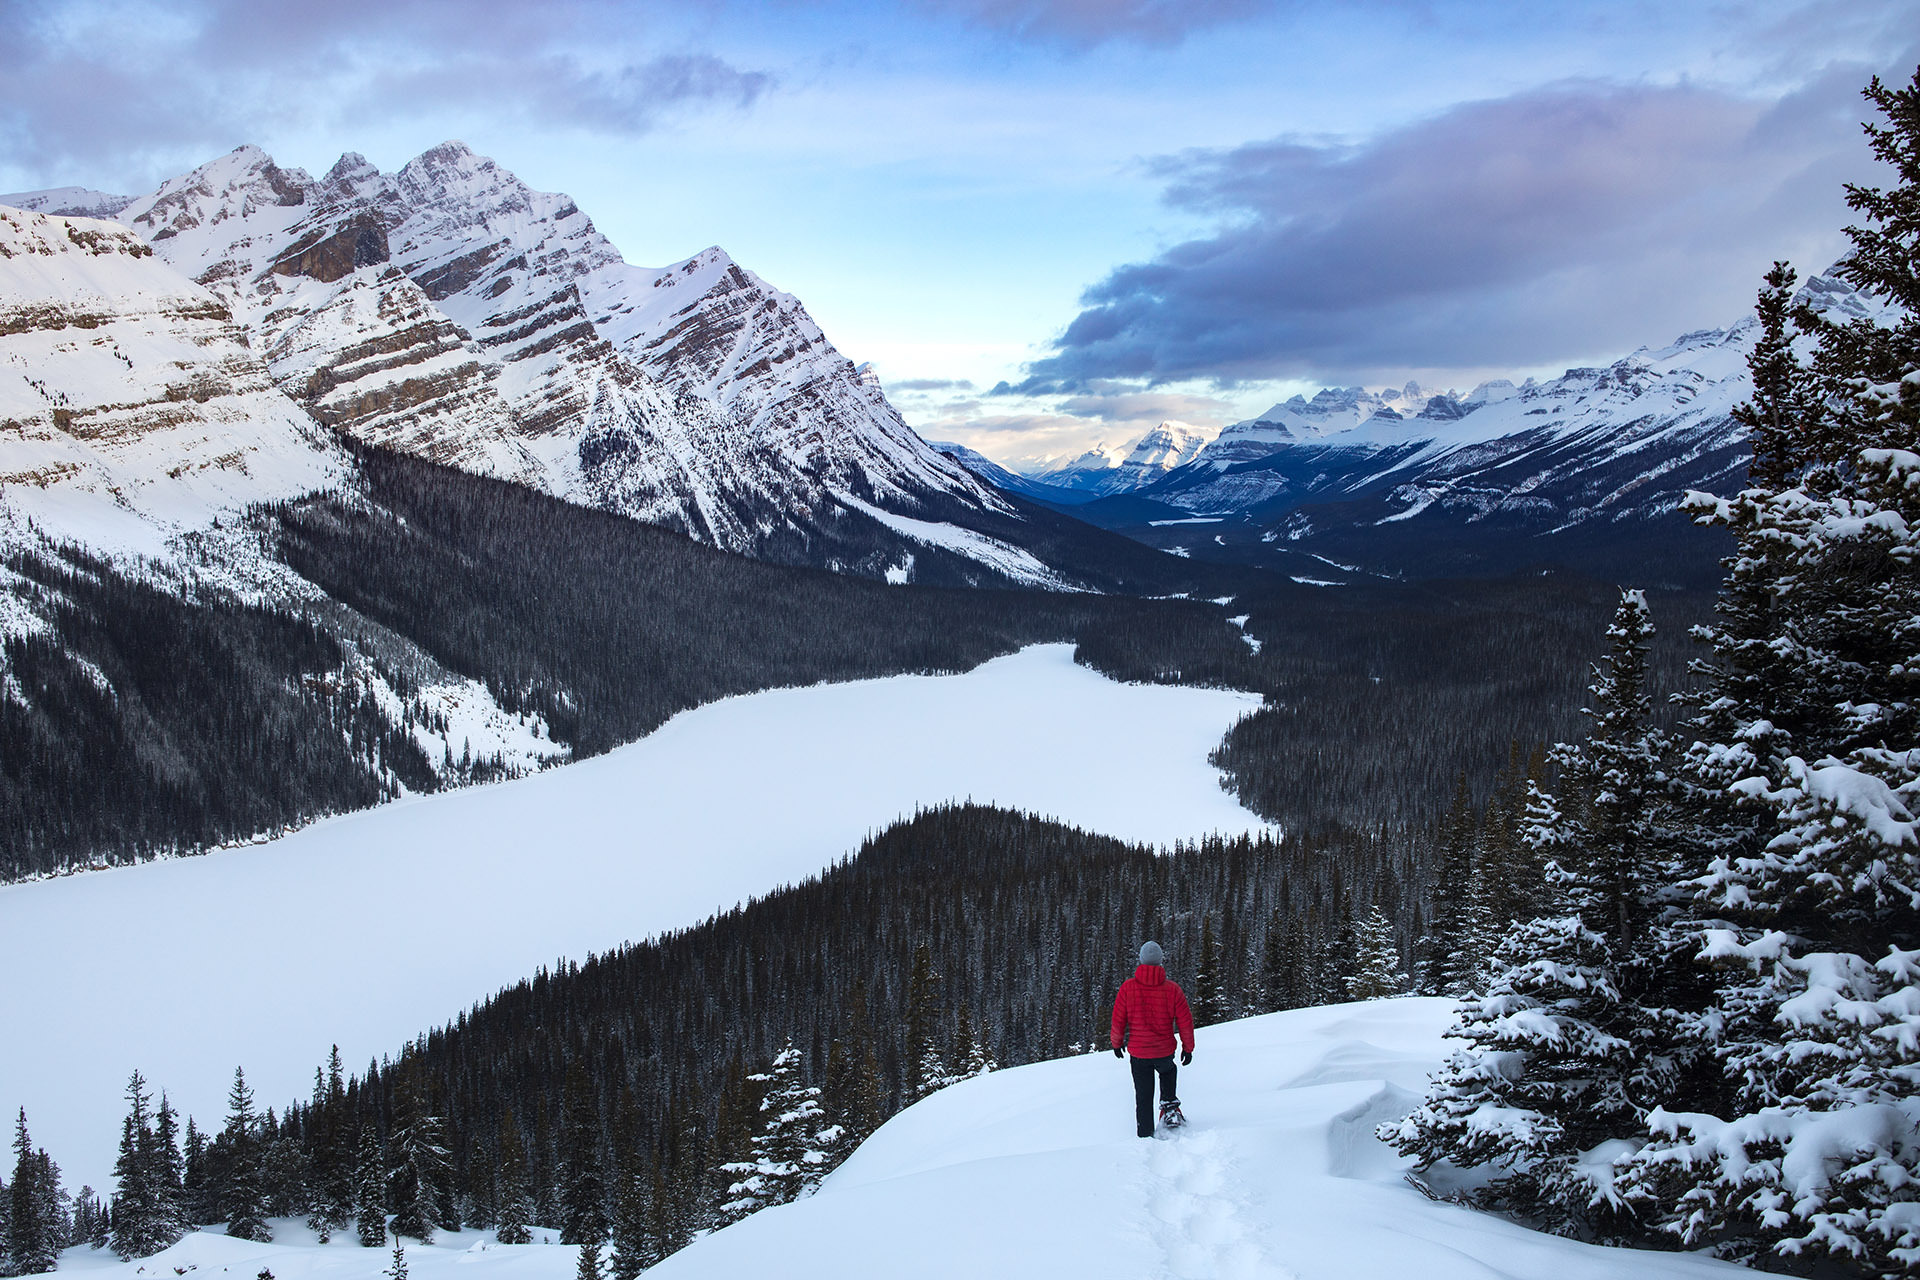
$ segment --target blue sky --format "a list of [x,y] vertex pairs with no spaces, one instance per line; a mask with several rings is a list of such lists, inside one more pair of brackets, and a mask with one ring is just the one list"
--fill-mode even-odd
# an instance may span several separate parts
[[1352,382],[1467,387],[1484,377],[1555,371],[1737,318],[1773,257],[1817,268],[1839,251],[1843,180],[1876,181],[1858,132],[1860,87],[1873,72],[1907,81],[1920,59],[1920,0],[1455,4],[1409,0],[906,0],[902,3],[655,3],[344,0],[322,6],[235,0],[47,4],[0,0],[0,191],[73,183],[133,193],[248,140],[316,173],[352,149],[390,170],[440,140],[457,136],[542,189],[568,191],[633,262],[666,263],[713,243],[806,302],[843,352],[875,363],[907,417],[931,436],[962,439],[1004,459],[1063,452],[1136,434],[1164,416],[1215,427],[1299,390]]

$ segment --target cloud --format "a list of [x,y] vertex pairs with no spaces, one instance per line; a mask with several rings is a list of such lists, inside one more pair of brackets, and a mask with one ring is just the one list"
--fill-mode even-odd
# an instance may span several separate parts
[[498,0],[336,0],[328,5],[260,4],[253,0],[155,0],[47,5],[28,0],[0,0],[0,77],[9,89],[0,104],[0,162],[51,175],[73,166],[140,165],[158,151],[170,162],[259,137],[269,129],[382,120],[451,110],[612,135],[645,133],[677,110],[749,108],[774,86],[769,73],[738,67],[710,53],[680,47],[610,0],[569,0],[537,6]]
[[972,391],[976,385],[969,379],[916,378],[888,384],[887,389],[890,394],[897,392],[922,393],[937,391]]
[[1865,70],[1837,66],[1796,91],[1771,102],[1698,88],[1567,83],[1458,107],[1354,146],[1284,139],[1159,161],[1169,203],[1216,219],[1213,233],[1174,245],[1149,261],[1121,266],[1084,293],[1081,311],[1014,392],[1067,393],[1108,380],[1239,382],[1287,377],[1371,381],[1417,371],[1530,367],[1617,351],[1737,317],[1749,304],[1759,274],[1774,257],[1794,255],[1817,269],[1838,249],[1845,215],[1840,181],[1873,176],[1858,132]]
[[1274,0],[922,0],[923,6],[938,13],[954,15],[973,24],[1018,40],[1080,50],[1112,42],[1158,46],[1175,45],[1196,31],[1263,15],[1283,7]]

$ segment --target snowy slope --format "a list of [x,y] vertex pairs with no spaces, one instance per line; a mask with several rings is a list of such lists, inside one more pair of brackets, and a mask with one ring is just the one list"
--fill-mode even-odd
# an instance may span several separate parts
[[0,205],[50,215],[110,219],[132,202],[134,197],[111,194],[75,185],[29,192],[0,194]]
[[337,484],[347,472],[344,458],[325,431],[280,392],[222,300],[169,268],[137,237],[113,223],[0,209],[0,500],[6,528],[19,537],[28,518],[46,533],[112,549],[159,553],[169,535],[202,527],[251,504],[285,499]]
[[452,141],[430,149],[391,175],[348,153],[321,179],[280,167],[256,147],[242,147],[134,201],[119,215],[175,267],[216,292],[257,340],[278,385],[322,421],[354,436],[674,529],[734,551],[759,552],[775,540],[802,547],[828,532],[849,496],[911,518],[939,518],[931,509],[1006,513],[989,490],[910,431],[872,380],[836,351],[802,305],[714,248],[661,269],[629,265],[568,196],[534,191],[495,163]]
[[1180,1073],[1180,1092],[1191,1122],[1185,1130],[1144,1141],[1133,1136],[1128,1069],[1104,1052],[989,1074],[941,1091],[890,1120],[808,1199],[762,1212],[687,1248],[649,1273],[665,1280],[776,1275],[796,1280],[894,1276],[1039,1278],[1075,1275],[1151,1280],[1173,1277],[1275,1277],[1292,1280],[1614,1280],[1628,1273],[1649,1280],[1700,1280],[1751,1273],[1694,1256],[1599,1248],[1540,1234],[1463,1208],[1427,1200],[1401,1179],[1408,1164],[1371,1137],[1374,1124],[1409,1110],[1442,1057],[1451,1001],[1404,999],[1286,1012],[1199,1030],[1195,1063]]
[[[1471,1210],[1426,1199],[1401,1180],[1407,1165],[1371,1136],[1373,1124],[1407,1110],[1444,1054],[1450,1001],[1403,999],[1286,1012],[1200,1029],[1195,1063],[1180,1075],[1190,1126],[1148,1141],[1133,1137],[1128,1070],[1105,1053],[991,1073],[945,1089],[892,1118],[808,1199],[761,1212],[695,1243],[647,1272],[664,1280],[927,1278],[1041,1280],[1081,1275],[1127,1280],[1206,1278],[1321,1280],[1725,1280],[1754,1273],[1695,1255],[1601,1248],[1538,1233]],[[301,1223],[275,1220],[275,1243],[261,1245],[198,1232],[151,1259],[125,1264],[83,1247],[66,1252],[59,1269],[105,1280],[137,1280],[179,1274],[247,1280],[265,1267],[279,1280],[378,1280],[391,1254],[345,1241],[318,1247]],[[573,1280],[578,1250],[545,1242],[508,1247],[470,1230],[405,1245],[409,1272],[423,1280]]]
[[0,888],[0,964],[9,972],[62,973],[61,983],[0,983],[0,1025],[34,1027],[39,1051],[0,1054],[0,1108],[26,1106],[36,1139],[58,1155],[70,1183],[102,1186],[112,1163],[124,1082],[135,1068],[203,1122],[216,1122],[234,1065],[244,1065],[265,1106],[306,1094],[313,1070],[336,1041],[351,1064],[388,1052],[539,966],[649,936],[823,869],[894,819],[951,798],[1000,803],[1132,839],[1163,843],[1208,832],[1260,830],[1262,824],[1224,792],[1207,756],[1232,723],[1259,703],[1251,694],[1115,683],[1073,664],[1070,645],[1036,647],[956,677],[908,677],[753,694],[687,712],[630,747],[518,781],[410,800],[334,819],[260,846]]

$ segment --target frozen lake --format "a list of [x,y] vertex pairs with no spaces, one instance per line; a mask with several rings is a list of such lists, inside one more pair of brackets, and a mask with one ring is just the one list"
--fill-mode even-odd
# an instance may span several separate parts
[[265,845],[0,889],[0,1004],[8,1045],[0,1055],[0,1108],[26,1107],[33,1136],[63,1167],[68,1188],[109,1186],[127,1078],[135,1068],[210,1131],[219,1127],[234,1066],[244,1066],[262,1107],[308,1096],[314,1071],[335,1042],[354,1071],[537,968],[681,926],[829,866],[871,833],[920,807],[965,798],[1054,816],[1085,828],[1150,843],[1264,826],[1223,790],[1207,756],[1231,724],[1259,702],[1252,694],[1116,683],[1072,663],[1070,645],[1046,645],[993,661],[963,676],[896,678],[759,693],[700,707],[619,751],[514,782],[421,798],[334,819]]

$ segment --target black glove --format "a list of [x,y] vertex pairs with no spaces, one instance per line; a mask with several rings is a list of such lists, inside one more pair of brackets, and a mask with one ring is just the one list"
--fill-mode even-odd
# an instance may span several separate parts
[[1121,1047],[1113,1047],[1113,1053],[1116,1058],[1124,1059],[1125,1056],[1124,1051]]
[[1191,1050],[1187,1050],[1182,1053],[1180,1061],[1180,1065],[1187,1066],[1192,1063],[1193,1054]]

